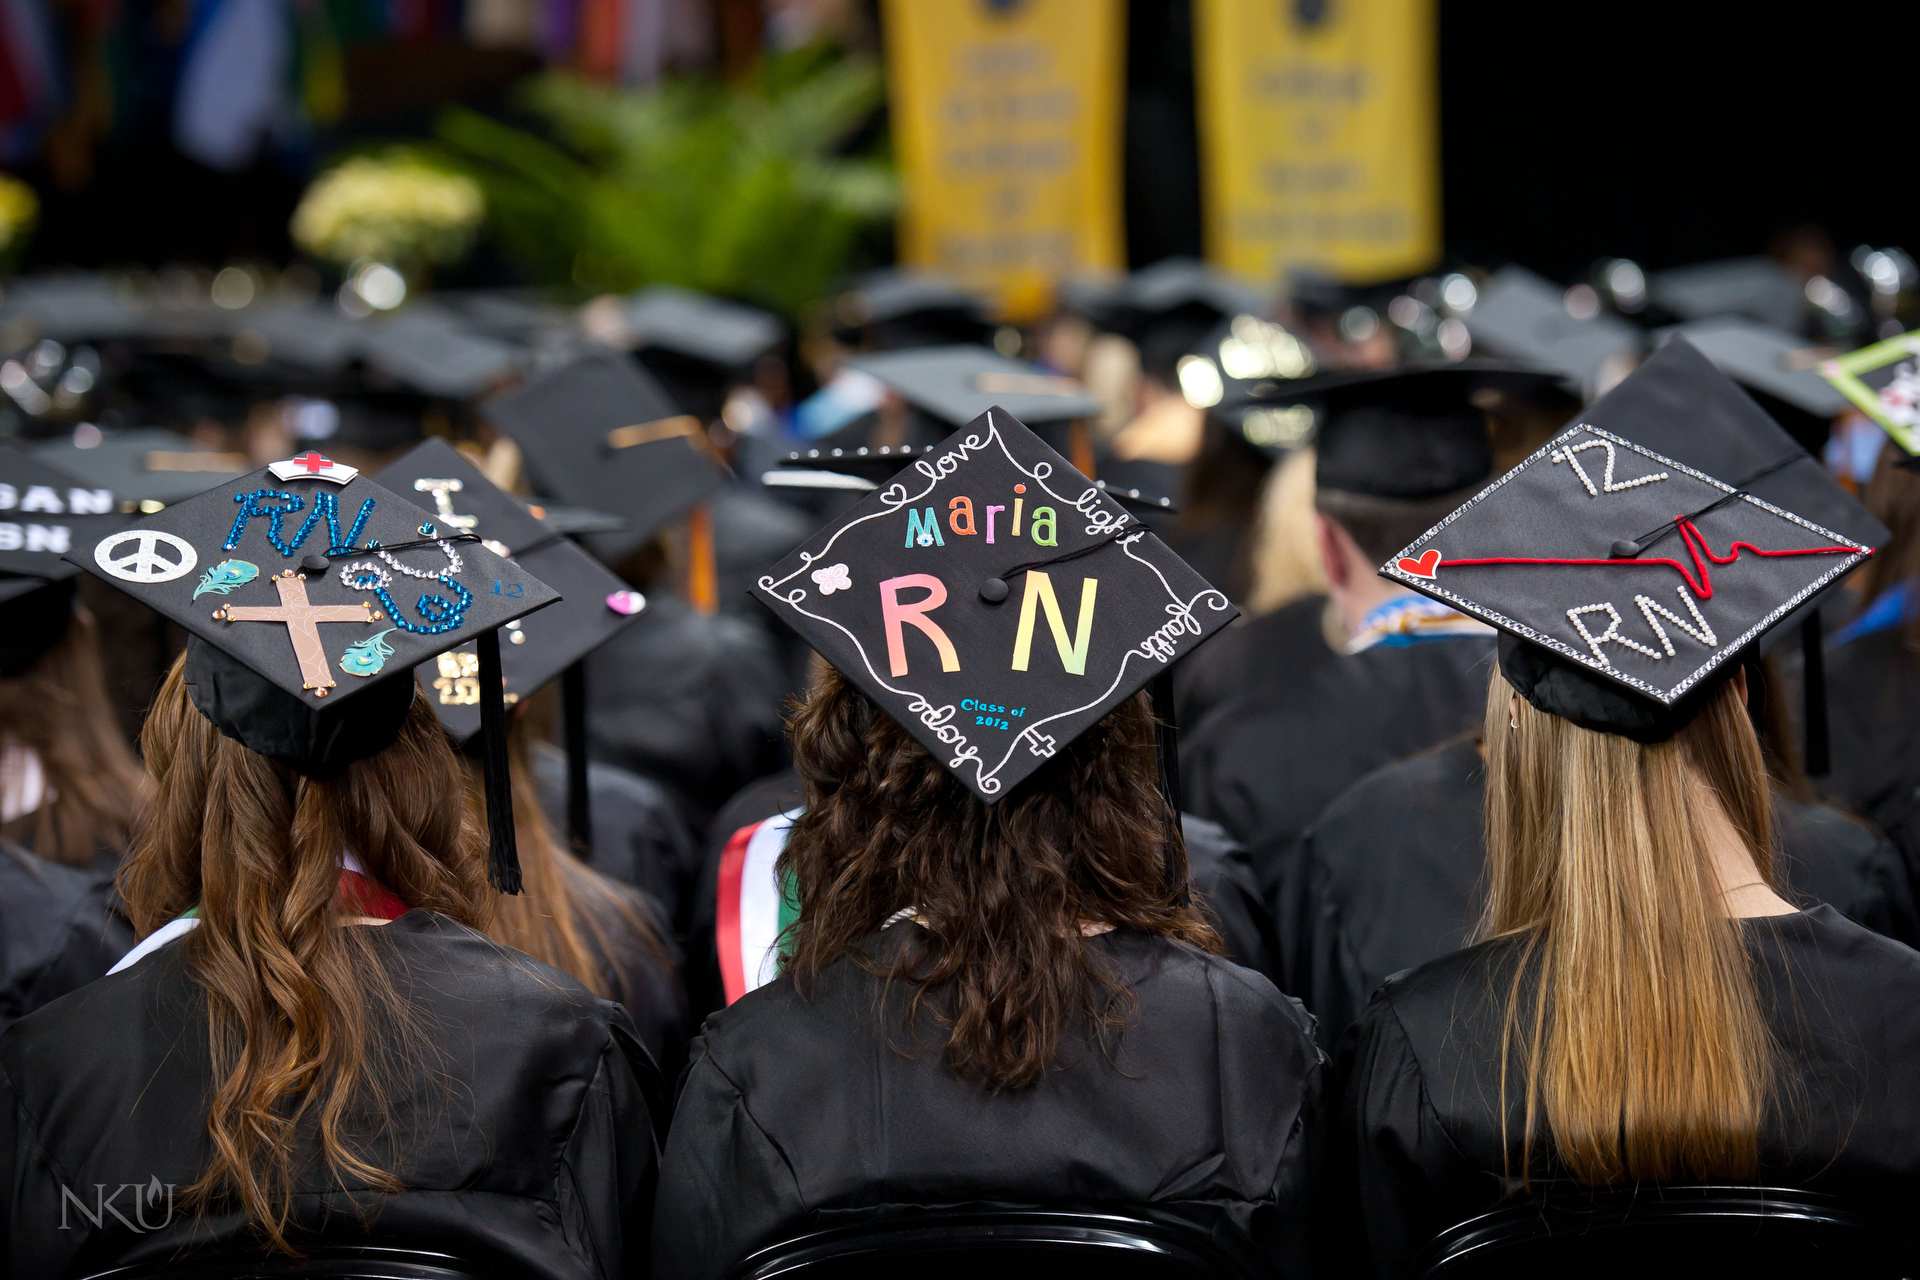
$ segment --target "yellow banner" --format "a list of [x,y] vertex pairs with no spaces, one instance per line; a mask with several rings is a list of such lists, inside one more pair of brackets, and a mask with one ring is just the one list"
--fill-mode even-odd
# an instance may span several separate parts
[[1200,125],[1207,257],[1226,270],[1267,280],[1293,266],[1318,268],[1350,282],[1365,283],[1418,273],[1437,264],[1441,250],[1439,201],[1436,0],[1195,0],[1196,76]]
[[906,188],[898,241],[901,259],[990,292],[1009,319],[1028,320],[1046,311],[1058,280],[1073,273],[1124,267],[1119,193],[1120,97],[1123,68],[1124,14],[1122,0],[885,0],[884,17],[893,137]]

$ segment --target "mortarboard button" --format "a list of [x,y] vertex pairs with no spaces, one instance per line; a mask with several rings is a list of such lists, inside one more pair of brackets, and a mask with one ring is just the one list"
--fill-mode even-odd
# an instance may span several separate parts
[[301,567],[312,573],[325,573],[331,566],[331,562],[328,557],[316,553],[305,556],[301,562]]
[[989,604],[998,604],[1004,602],[1009,594],[1009,586],[1004,580],[998,577],[990,577],[983,582],[979,589],[980,597]]

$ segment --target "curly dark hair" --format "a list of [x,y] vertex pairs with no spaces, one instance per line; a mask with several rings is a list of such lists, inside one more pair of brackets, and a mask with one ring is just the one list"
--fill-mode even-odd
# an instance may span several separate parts
[[[1125,701],[992,807],[981,802],[919,743],[838,672],[827,669],[792,718],[793,755],[806,791],[807,808],[790,833],[779,868],[793,876],[803,908],[786,942],[789,969],[804,996],[813,977],[844,956],[887,981],[909,984],[916,1014],[930,995],[948,1035],[943,1057],[951,1070],[997,1091],[1029,1087],[1049,1071],[1068,1020],[1082,1020],[1107,1042],[1123,1028],[1129,1006],[1124,989],[1105,973],[1082,925],[1105,925],[1159,935],[1218,954],[1222,943],[1184,893],[1186,857],[1158,786],[1153,720],[1143,695]],[[911,908],[919,925],[889,964],[863,946],[892,916]]]

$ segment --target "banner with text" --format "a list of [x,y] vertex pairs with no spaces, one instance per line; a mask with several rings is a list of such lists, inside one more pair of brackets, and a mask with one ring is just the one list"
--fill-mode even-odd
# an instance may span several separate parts
[[1011,320],[1032,319],[1047,308],[1055,284],[1067,274],[1124,267],[1119,194],[1120,96],[1123,73],[1124,11],[1122,0],[885,0],[884,15],[892,128],[905,187],[899,244],[901,260],[988,291]]
[[1270,280],[1291,267],[1317,268],[1349,282],[1365,283],[1418,273],[1435,265],[1441,253],[1435,0],[1195,0],[1197,105],[1200,125],[1207,257],[1225,270]]

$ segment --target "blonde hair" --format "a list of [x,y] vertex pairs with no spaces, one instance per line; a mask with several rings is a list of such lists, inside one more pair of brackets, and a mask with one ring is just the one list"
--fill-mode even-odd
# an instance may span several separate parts
[[1525,1095],[1522,1176],[1531,1168],[1538,1127],[1544,1121],[1557,1163],[1582,1183],[1602,1185],[1631,1180],[1751,1176],[1758,1166],[1758,1132],[1769,1094],[1773,1046],[1737,921],[1725,916],[1701,831],[1703,789],[1717,798],[1764,881],[1773,882],[1768,786],[1760,749],[1736,688],[1728,681],[1674,740],[1652,745],[1585,729],[1531,707],[1496,670],[1489,691],[1485,726],[1489,897],[1480,936],[1520,940],[1522,958],[1507,994],[1502,1036],[1501,1101],[1504,1127],[1511,1063],[1520,1061]]
[[1312,448],[1299,448],[1286,455],[1270,472],[1260,499],[1257,538],[1252,553],[1253,584],[1247,607],[1254,614],[1267,613],[1299,598],[1326,593],[1327,585],[1314,518],[1316,452]]

